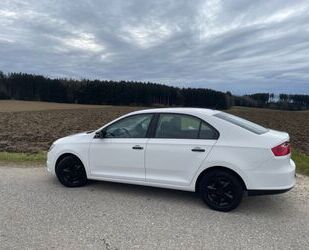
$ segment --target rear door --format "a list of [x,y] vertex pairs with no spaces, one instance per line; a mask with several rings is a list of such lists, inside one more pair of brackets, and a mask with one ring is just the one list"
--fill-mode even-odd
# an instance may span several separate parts
[[146,176],[146,182],[161,183],[183,186],[189,185],[194,175],[216,142],[218,137],[218,132],[205,122],[198,118],[190,115],[165,113],[159,115],[153,138],[148,140],[145,158]]

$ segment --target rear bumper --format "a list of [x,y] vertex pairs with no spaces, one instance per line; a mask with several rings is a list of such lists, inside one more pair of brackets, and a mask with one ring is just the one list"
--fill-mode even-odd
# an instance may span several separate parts
[[290,190],[295,184],[295,171],[296,167],[294,162],[291,158],[289,161],[282,162],[274,161],[269,162],[258,168],[250,171],[246,172],[247,176],[250,180],[250,185],[247,186],[248,194],[267,194],[282,193]]
[[249,196],[266,195],[281,194],[287,192],[293,188],[294,187],[292,187],[287,189],[271,190],[247,190],[248,197]]

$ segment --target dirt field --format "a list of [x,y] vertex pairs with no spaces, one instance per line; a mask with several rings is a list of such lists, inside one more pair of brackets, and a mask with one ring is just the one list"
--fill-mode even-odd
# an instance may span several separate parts
[[89,105],[75,104],[55,103],[47,102],[25,101],[4,100],[0,100],[0,112],[7,112],[28,111],[37,111],[52,110],[56,110],[77,109],[82,109],[97,108],[101,108],[105,106],[100,105]]
[[[35,152],[47,149],[54,140],[60,137],[79,132],[98,128],[107,122],[121,115],[135,110],[142,109],[141,107],[100,106],[46,103],[36,102],[4,101],[0,101],[0,151],[19,152]],[[247,108],[237,108],[230,109],[228,112],[232,113],[274,129],[286,131],[290,134],[293,146],[305,153],[309,155],[309,111],[294,112]]]
[[[44,103],[37,102],[36,110],[43,109],[39,111],[24,111],[33,107],[33,102],[29,103],[30,107],[28,107],[27,102],[23,102],[23,107],[11,101],[14,112],[0,112],[0,151],[17,152],[36,152],[49,149],[50,144],[56,139],[68,135],[83,131],[95,129],[102,126],[109,121],[121,115],[139,109],[135,107],[101,106],[101,107],[89,105],[90,106],[79,105],[53,104],[51,105]],[[60,105],[65,105],[64,109],[59,109]],[[6,111],[9,109],[8,105],[4,105]],[[2,103],[0,103],[0,110],[2,110]],[[22,111],[18,111],[20,107]]]
[[231,113],[252,121],[260,124],[266,127],[282,131],[288,132],[291,138],[292,146],[304,153],[309,154],[309,111],[286,111],[263,109],[251,108],[235,107],[228,111]]

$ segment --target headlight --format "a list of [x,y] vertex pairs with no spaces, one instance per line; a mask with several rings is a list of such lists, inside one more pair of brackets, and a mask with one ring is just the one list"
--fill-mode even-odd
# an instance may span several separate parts
[[50,147],[48,151],[49,152],[54,148],[55,144],[53,143]]

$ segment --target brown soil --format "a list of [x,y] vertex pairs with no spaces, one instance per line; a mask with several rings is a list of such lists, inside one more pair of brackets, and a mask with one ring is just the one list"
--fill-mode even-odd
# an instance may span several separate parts
[[0,151],[17,152],[36,152],[48,149],[52,142],[58,138],[75,133],[99,128],[106,123],[121,115],[139,109],[135,107],[117,107],[111,106],[98,109],[96,108],[84,109],[86,108],[78,109],[56,110],[13,112],[4,112],[0,113]]
[[0,100],[0,112],[8,112],[29,111],[34,111],[53,110],[74,109],[79,109],[100,108],[105,107],[107,106],[99,105],[90,105],[74,104],[58,103],[46,102],[26,101],[4,100]]
[[[95,129],[121,115],[135,110],[142,109],[141,107],[100,106],[65,104],[60,104],[33,102],[24,102],[6,101],[0,103],[0,151],[21,152],[35,152],[48,149],[51,143],[58,138],[75,133]],[[229,112],[258,123],[267,127],[289,132],[293,146],[303,152],[309,154],[309,111],[283,111],[248,108],[240,108],[236,107],[228,111]]]

